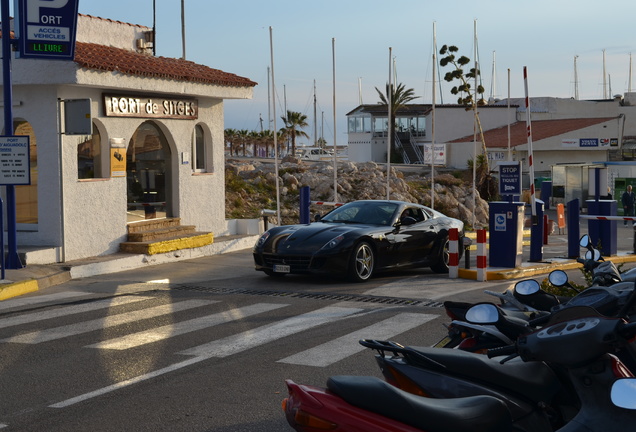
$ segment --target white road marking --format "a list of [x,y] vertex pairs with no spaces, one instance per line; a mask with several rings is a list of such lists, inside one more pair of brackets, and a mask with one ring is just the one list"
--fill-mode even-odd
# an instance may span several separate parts
[[29,297],[19,297],[8,300],[0,301],[0,310],[2,310],[26,306],[53,301],[62,300],[89,295],[91,293],[69,292],[62,292],[54,294],[44,295]]
[[133,296],[126,296],[94,301],[72,306],[66,306],[44,311],[36,312],[0,319],[0,328],[5,328],[55,318],[97,310],[112,307],[118,306],[151,299],[153,297]]
[[89,348],[123,350],[151,343],[187,333],[207,328],[254,315],[278,309],[289,305],[287,304],[281,304],[260,303],[252,305],[233,309],[223,312],[156,328],[86,346]]
[[326,323],[335,321],[356,313],[363,311],[363,309],[353,308],[327,307],[284,320],[274,324],[264,326],[202,345],[180,352],[178,354],[209,358],[215,357],[220,358],[229,356],[264,344]]
[[419,326],[438,317],[438,315],[413,313],[402,313],[367,327],[315,347],[293,355],[280,360],[277,362],[299,365],[321,367],[325,367],[350,356],[367,349],[359,344],[359,340],[364,338],[385,339],[389,339],[399,334]]
[[6,339],[0,341],[5,342],[29,344],[35,344],[58,339],[120,325],[129,323],[145,319],[152,318],[215,303],[218,301],[192,300],[178,302],[120,314],[112,315],[99,319],[38,331],[28,333],[19,335]]

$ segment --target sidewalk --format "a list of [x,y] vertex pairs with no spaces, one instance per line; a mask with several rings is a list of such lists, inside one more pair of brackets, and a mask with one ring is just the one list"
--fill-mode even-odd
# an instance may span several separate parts
[[33,292],[66,282],[70,280],[118,272],[155,265],[238,251],[252,248],[259,236],[257,235],[217,237],[211,245],[194,249],[188,249],[153,255],[118,253],[99,257],[95,257],[63,263],[43,265],[27,265],[21,269],[5,271],[5,279],[0,281],[0,301]]

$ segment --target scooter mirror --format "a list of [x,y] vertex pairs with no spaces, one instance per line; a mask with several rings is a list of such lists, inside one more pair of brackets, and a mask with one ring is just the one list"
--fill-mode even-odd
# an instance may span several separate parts
[[601,254],[599,250],[593,249],[593,251],[588,250],[585,255],[585,259],[588,260],[592,260],[597,261],[601,258]]
[[493,324],[499,322],[499,312],[498,308],[494,305],[489,303],[483,303],[472,306],[466,313],[465,316],[466,320],[473,323],[484,324]]
[[565,286],[568,282],[568,276],[566,272],[562,270],[553,270],[549,275],[548,279],[551,284],[555,286],[560,287]]
[[588,234],[586,234],[582,236],[580,240],[580,247],[585,248],[589,247],[590,245],[590,239]]
[[636,379],[632,378],[627,378],[623,379],[619,379],[613,383],[611,391],[611,400],[614,405],[621,408],[636,410]]
[[535,280],[531,279],[529,280],[524,280],[516,283],[514,289],[517,294],[523,295],[528,296],[526,295],[531,295],[537,293],[540,289],[540,284]]

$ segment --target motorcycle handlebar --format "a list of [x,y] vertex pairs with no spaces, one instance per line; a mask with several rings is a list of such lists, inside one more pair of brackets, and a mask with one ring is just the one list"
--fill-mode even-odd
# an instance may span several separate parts
[[510,345],[506,346],[489,349],[487,353],[488,358],[492,358],[501,356],[505,356],[512,355],[517,353],[517,350],[515,345]]

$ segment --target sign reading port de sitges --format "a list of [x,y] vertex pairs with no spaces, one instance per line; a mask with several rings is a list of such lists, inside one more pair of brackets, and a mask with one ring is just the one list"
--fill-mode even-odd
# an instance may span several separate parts
[[107,94],[103,94],[104,108],[105,116],[114,117],[158,118],[185,119],[198,119],[198,103],[196,99],[185,99],[167,98],[152,96],[146,96]]

